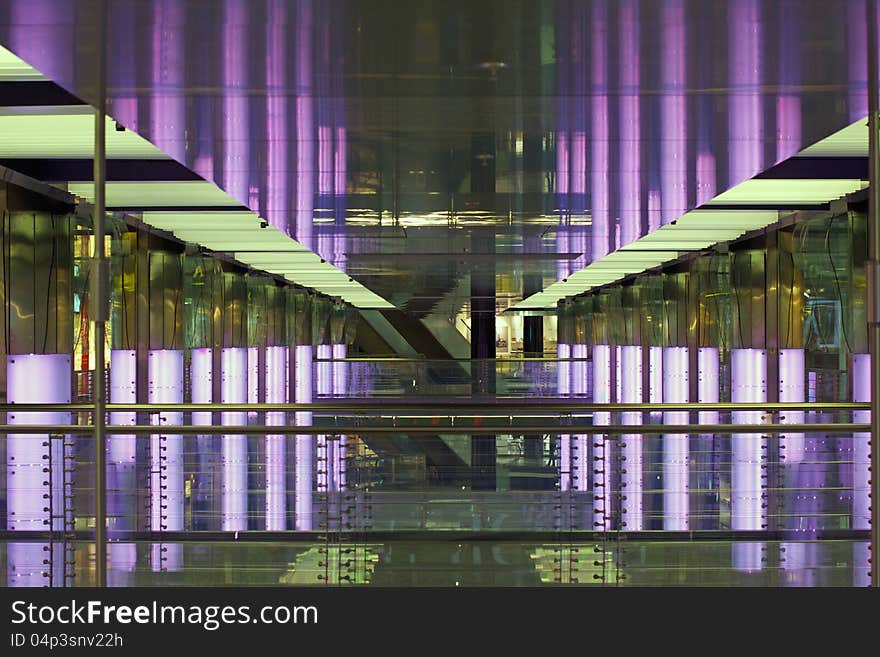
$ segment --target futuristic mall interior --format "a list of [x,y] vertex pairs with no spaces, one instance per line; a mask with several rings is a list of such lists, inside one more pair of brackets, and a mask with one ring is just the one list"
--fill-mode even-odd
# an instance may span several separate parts
[[0,0],[0,293],[4,300],[0,359],[0,585],[12,587],[147,586],[870,586],[877,520],[871,489],[873,389],[880,390],[877,168],[877,2],[869,0]]

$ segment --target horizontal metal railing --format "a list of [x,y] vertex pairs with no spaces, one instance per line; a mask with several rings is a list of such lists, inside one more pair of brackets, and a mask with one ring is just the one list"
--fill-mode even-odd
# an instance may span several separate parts
[[[364,400],[303,403],[250,403],[229,404],[217,403],[197,404],[191,403],[169,404],[106,404],[107,412],[220,412],[305,411],[320,412],[341,411],[364,412],[375,411],[390,415],[394,411],[449,411],[452,405],[457,413],[443,413],[443,415],[458,415],[465,411],[495,412],[505,414],[519,411],[547,410],[559,413],[572,412],[634,412],[699,411],[712,412],[765,410],[769,412],[798,410],[819,412],[836,411],[868,411],[871,405],[866,402],[765,402],[743,403],[722,402],[710,403],[694,402],[672,403],[582,403],[561,399],[547,399],[519,400],[514,404],[502,398],[499,402],[461,402],[455,398],[448,398],[438,401],[418,401],[408,402],[381,398],[366,404]],[[0,404],[0,412],[92,411],[95,405],[88,403],[64,404]]]
[[[107,434],[182,434],[191,435],[254,434],[287,435],[360,435],[397,433],[411,436],[445,434],[466,435],[575,434],[598,435],[639,434],[756,434],[795,433],[865,433],[870,431],[870,423],[714,424],[683,424],[653,425],[641,424],[589,425],[572,423],[564,425],[532,425],[482,426],[442,425],[423,426],[313,425],[300,426],[280,425],[173,425],[169,424],[147,425],[110,425],[106,427]],[[4,424],[0,426],[0,433],[29,434],[53,434],[90,432],[92,425],[54,424],[34,425]]]
[[[361,400],[303,403],[107,404],[107,413],[140,413],[143,417],[175,412],[192,413],[220,412],[285,413],[309,412],[337,416],[336,423],[299,425],[289,421],[284,424],[212,425],[176,425],[166,424],[108,425],[106,431],[110,434],[148,434],[163,433],[208,435],[217,434],[268,434],[279,435],[406,434],[411,436],[445,434],[519,435],[524,434],[595,434],[612,436],[622,434],[745,434],[870,432],[869,422],[808,422],[784,423],[771,421],[751,423],[616,423],[621,413],[714,412],[763,411],[768,419],[788,411],[808,411],[814,413],[868,411],[870,404],[857,402],[689,403],[617,403],[611,404],[581,403],[563,399],[471,402],[461,403],[454,399],[412,402],[382,399],[367,403]],[[31,434],[88,432],[92,424],[0,424],[0,433]],[[91,404],[72,403],[68,404],[0,404],[0,413],[51,412],[86,413],[94,410]],[[430,413],[433,422],[429,427],[398,424],[400,420],[413,419],[415,413]],[[608,413],[611,421],[600,426],[583,420],[591,413]],[[376,417],[391,419],[391,424],[368,424],[364,420]],[[507,420],[507,424],[482,424],[482,417],[491,417],[495,420]],[[513,423],[519,417],[533,420],[525,424]],[[480,423],[473,421],[472,414],[480,416]],[[339,424],[339,417],[347,418],[345,424]]]
[[[606,531],[567,528],[556,530],[508,530],[486,529],[477,530],[427,529],[369,530],[369,540],[377,542],[406,541],[449,542],[475,541],[536,543],[541,542],[577,542],[591,543],[600,542],[609,535]],[[327,530],[286,530],[282,531],[246,530],[235,532],[216,530],[164,530],[160,531],[116,531],[124,536],[124,542],[195,543],[222,542],[261,543],[272,542],[321,543],[327,535]],[[729,529],[678,531],[672,530],[632,530],[614,529],[613,533],[615,540],[664,542],[671,543],[687,541],[723,542],[736,541],[783,541],[792,539],[792,530],[733,530]],[[864,541],[869,539],[870,530],[848,529],[822,529],[811,532],[810,541]],[[30,541],[39,542],[54,539],[52,532],[46,531],[0,530],[0,541]],[[78,530],[70,533],[70,540],[91,541],[93,536],[93,530]]]

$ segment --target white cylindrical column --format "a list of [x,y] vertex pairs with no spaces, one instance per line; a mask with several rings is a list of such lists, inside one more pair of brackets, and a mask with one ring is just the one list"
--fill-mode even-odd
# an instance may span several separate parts
[[[571,478],[572,474],[571,463],[571,434],[560,434],[559,439],[558,473],[560,490],[565,491],[571,489]],[[557,393],[559,397],[567,397],[571,391],[571,361],[565,360],[559,360],[557,365]],[[557,358],[562,359],[567,359],[571,357],[571,346],[567,344],[557,344]]]
[[[107,498],[108,528],[110,530],[133,530],[136,514],[136,437],[132,434],[115,434],[107,436],[107,479],[108,483]],[[109,402],[115,404],[136,404],[136,352],[132,350],[111,350],[110,358]],[[110,425],[136,425],[136,412],[115,412],[110,414]],[[113,566],[111,553],[111,567]]]
[[[644,529],[643,514],[642,444],[642,434],[622,434],[621,439],[622,458],[621,469],[621,529],[636,531]],[[642,380],[642,346],[625,345],[620,347],[619,387],[620,391],[619,402],[624,403],[641,403],[643,391]],[[639,425],[642,421],[641,412],[624,412],[621,419],[624,425]]]
[[[342,343],[332,345],[333,369],[333,388],[334,398],[341,398],[348,395],[347,384],[347,364],[345,360],[347,356],[347,345]],[[344,490],[346,482],[345,462],[346,456],[346,436],[340,436],[334,447],[331,471],[332,479],[332,490],[339,491]]]
[[[663,497],[664,505],[663,528],[669,530],[689,530],[688,476],[689,472],[689,436],[685,434],[663,434]],[[668,403],[685,403],[689,401],[688,347],[664,347],[663,352],[663,402]],[[666,411],[663,418],[664,425],[679,425],[688,423],[688,411]]]
[[[806,401],[805,360],[805,349],[781,349],[779,353],[779,401],[793,403]],[[796,464],[802,462],[804,457],[804,433],[787,433],[780,436],[780,445],[782,456],[786,465]],[[804,422],[805,412],[801,411],[785,411],[780,419],[781,424],[799,424]]]
[[[65,519],[72,520],[65,504],[65,462],[67,436],[51,437],[47,434],[7,434],[7,529],[11,531],[59,531],[64,529]],[[55,404],[71,402],[71,354],[20,354],[7,356],[7,403]],[[7,547],[7,580],[10,587],[64,586],[64,550],[50,543],[28,542],[10,542]],[[7,413],[8,424],[70,424],[70,412],[16,412]],[[44,564],[44,559],[49,559],[50,568]]]
[[[731,441],[732,461],[731,484],[731,525],[734,530],[759,530],[764,527],[766,515],[763,505],[764,485],[762,481],[762,467],[765,461],[764,454],[765,439],[758,433],[732,434]],[[763,349],[751,348],[741,348],[731,350],[731,401],[735,403],[756,402],[766,402],[766,353]],[[733,547],[734,568],[738,570],[753,571],[761,569],[763,544],[759,542],[737,542]],[[734,424],[757,425],[762,423],[762,411],[737,411],[732,414]]]
[[[317,360],[315,365],[316,373],[316,384],[317,394],[325,399],[332,396],[333,391],[332,368],[332,347],[328,344],[318,344],[317,349]],[[319,466],[317,470],[317,491],[325,492],[331,489],[331,466],[333,449],[331,443],[324,434],[319,434],[316,441],[317,459]]]
[[[150,441],[151,468],[150,473],[151,508],[150,523],[151,531],[183,531],[184,509],[183,443],[182,434],[151,434]],[[183,377],[184,355],[182,350],[161,349],[148,352],[148,403],[153,404],[183,404]],[[153,571],[176,571],[182,567],[182,546],[178,544],[154,544],[150,552]],[[163,411],[151,416],[151,422],[156,425],[180,426],[183,422],[183,413]]]
[[[853,433],[853,508],[852,525],[854,529],[871,529],[871,493],[870,432]],[[852,360],[853,376],[853,402],[870,402],[871,394],[870,376],[871,368],[871,354],[853,354]],[[853,416],[854,423],[870,423],[870,411],[854,411]]]
[[[223,531],[239,531],[248,529],[247,498],[247,436],[242,434],[224,434],[222,438],[221,456],[223,483],[221,507],[221,526]],[[227,347],[221,351],[221,404],[247,404],[247,349],[242,347]],[[238,411],[222,412],[222,424],[228,426],[247,425],[247,413]]]
[[[270,531],[286,530],[287,501],[286,497],[287,487],[286,466],[287,460],[286,437],[282,435],[267,435],[265,455],[266,485],[266,529]],[[288,398],[289,348],[281,346],[268,346],[266,350],[266,403],[286,403]],[[285,412],[267,412],[266,423],[271,426],[282,426],[285,421]]]
[[[589,439],[587,434],[577,434],[572,437],[570,458],[571,474],[571,485],[572,489],[583,492],[588,490],[590,468],[588,461],[588,451]],[[588,389],[587,380],[587,365],[588,349],[586,344],[574,344],[571,349],[571,379],[570,390],[573,397],[577,400],[583,402]]]
[[[587,463],[593,482],[593,528],[597,530],[609,530],[611,526],[611,506],[609,497],[610,487],[610,470],[608,462],[610,452],[607,437],[601,434],[593,434],[592,460]],[[594,345],[593,350],[593,400],[595,404],[609,403],[611,398],[611,345]],[[609,425],[610,413],[602,411],[593,414],[593,426]]]
[[[297,435],[295,457],[295,529],[300,530],[313,530],[313,514],[312,503],[314,484],[314,450],[313,445],[314,435]],[[295,403],[308,404],[312,402],[312,363],[313,349],[311,345],[296,345],[295,350]],[[310,426],[312,421],[312,412],[299,410],[296,414],[296,425],[301,426]]]

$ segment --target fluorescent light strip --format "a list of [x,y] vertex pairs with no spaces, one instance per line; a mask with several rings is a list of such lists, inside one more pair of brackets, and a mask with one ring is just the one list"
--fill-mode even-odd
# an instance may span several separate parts
[[195,243],[215,251],[230,251],[234,258],[247,265],[281,276],[290,281],[313,288],[322,293],[338,297],[359,308],[393,308],[392,304],[369,290],[346,274],[273,226],[267,225],[262,229],[260,216],[250,212],[181,212],[145,211],[142,216],[144,222],[172,233],[181,240]]
[[[393,308],[392,304],[367,289],[305,247],[250,211],[208,212],[196,210],[192,212],[145,211],[142,218],[145,223],[170,232],[183,241],[192,242],[215,251],[233,251],[239,261],[314,288],[320,292],[342,297],[345,301],[362,308]],[[0,107],[0,158],[92,158],[94,151],[94,109],[86,105],[66,106]],[[106,202],[109,207],[217,206],[235,208],[242,204],[209,181],[180,181],[158,182],[106,182]],[[106,123],[107,158],[170,159],[167,154],[133,131],[118,131],[114,120],[108,116]],[[8,50],[0,47],[0,80],[37,80],[46,78]],[[73,194],[94,202],[94,186],[92,182],[67,182],[66,189]]]
[[47,80],[47,78],[6,48],[0,47],[0,80],[5,81],[26,81]]
[[[240,206],[239,202],[228,195],[212,183],[205,181],[164,181],[158,182],[151,181],[147,182],[106,182],[106,203],[108,207],[135,208],[155,206],[226,206],[233,207]],[[67,187],[68,191],[90,201],[94,201],[94,186],[92,182],[86,183],[69,183]]]
[[[42,107],[10,107],[0,109],[0,156],[7,158],[51,159],[56,158],[92,158],[94,151],[94,115],[91,106],[46,106]],[[106,149],[108,158],[168,159],[166,154],[132,131],[116,131],[114,119],[106,118]]]
[[745,205],[756,204],[790,204],[795,203],[816,204],[828,202],[867,187],[867,181],[848,179],[750,179],[716,196],[708,205],[723,204],[731,205],[741,204]]
[[[688,212],[675,221],[656,230],[592,263],[583,269],[508,308],[514,311],[534,310],[554,307],[561,298],[577,295],[674,260],[687,252],[707,249],[720,242],[733,240],[748,232],[770,226],[778,220],[777,210],[713,209],[713,205],[736,205],[813,204],[826,203],[867,187],[867,181],[855,179],[751,179],[719,194],[699,209]],[[839,156],[866,156],[868,137],[866,119],[861,119],[798,153],[798,157]]]

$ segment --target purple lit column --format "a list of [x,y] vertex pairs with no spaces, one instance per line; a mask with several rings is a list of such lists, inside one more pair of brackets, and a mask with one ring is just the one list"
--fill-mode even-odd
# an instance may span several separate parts
[[287,19],[286,3],[282,0],[271,0],[268,10],[269,18],[267,25],[266,52],[266,80],[267,96],[266,101],[267,165],[266,170],[267,218],[270,223],[284,232],[288,230],[290,176],[288,160],[289,136],[288,130],[287,61],[287,47],[290,25]]
[[[641,235],[641,168],[639,72],[639,9],[637,0],[622,0],[618,3],[620,52],[619,57],[620,66],[619,81],[620,88],[619,109],[619,145],[620,171],[619,186],[620,222],[620,247],[629,244]],[[633,522],[631,516],[627,522]]]
[[[108,498],[110,529],[132,529],[135,512],[134,481],[136,453],[136,437],[132,434],[116,434],[107,437],[108,463],[116,484],[110,492],[115,505]],[[136,354],[134,350],[112,350],[110,354],[109,402],[113,404],[136,404]],[[116,412],[110,414],[110,424],[120,426],[136,424],[136,412]]]
[[[64,529],[67,513],[64,500],[66,475],[64,462],[66,437],[50,438],[48,434],[7,434],[7,531],[59,531]],[[7,401],[11,404],[21,403],[54,404],[71,402],[71,355],[65,354],[23,354],[7,356]],[[29,543],[10,542],[7,546],[7,560],[8,586],[16,587],[64,586],[64,550],[55,555],[55,545],[36,542]],[[70,424],[70,412],[8,412],[8,424]],[[47,569],[43,559],[49,559],[51,566]]]
[[609,212],[609,178],[610,174],[609,155],[609,138],[608,73],[608,37],[607,0],[595,0],[592,4],[592,27],[590,39],[591,47],[591,128],[590,155],[592,234],[592,259],[596,261],[608,253],[611,240],[611,230]]
[[[346,362],[347,348],[345,343],[332,344],[333,370],[333,388],[334,398],[343,398],[348,395]],[[332,477],[331,490],[344,491],[346,483],[346,472],[345,463],[346,453],[345,436],[340,436],[334,448],[331,472]]]
[[[588,460],[588,435],[584,434],[574,435],[570,458],[571,474],[571,488],[584,493],[588,488],[590,470]],[[574,344],[571,348],[571,356],[573,360],[571,366],[571,395],[582,402],[587,390],[587,360],[588,350],[586,344]]]
[[[852,528],[866,530],[871,529],[870,490],[871,465],[870,460],[870,446],[871,434],[867,432],[859,432],[852,435],[853,472],[852,477],[853,497]],[[853,388],[852,401],[869,403],[871,399],[870,381],[871,361],[870,354],[861,353],[852,355]],[[853,586],[871,586],[870,561],[871,557],[870,542],[860,540],[853,545]],[[853,423],[870,423],[870,411],[853,411]]]
[[[295,458],[295,529],[300,530],[313,530],[313,511],[312,507],[314,468],[314,458],[313,435],[297,435]],[[313,347],[309,345],[296,345],[295,350],[295,404],[310,404],[312,400],[312,387],[313,383],[312,366]],[[312,412],[299,410],[296,414],[296,425],[301,426],[309,426],[312,422]]]
[[739,0],[728,5],[729,43],[733,46],[728,50],[729,63],[730,96],[728,115],[729,167],[729,187],[752,177],[762,168],[763,135],[764,131],[763,116],[763,105],[761,91],[761,3],[757,0]]
[[[779,30],[778,44],[779,48],[779,91],[776,98],[776,154],[775,161],[779,162],[793,155],[803,147],[802,138],[801,94],[803,89],[801,70],[801,64],[804,55],[800,47],[803,39],[800,25],[802,8],[793,3],[780,3]],[[853,36],[847,34],[847,42]]]
[[[136,516],[136,439],[134,435],[115,434],[107,437],[108,459],[108,482],[107,503],[110,532],[134,529],[134,520]],[[134,350],[112,350],[110,356],[109,402],[115,404],[136,403],[136,354]],[[136,565],[136,546],[132,543],[114,542],[108,543],[108,586],[130,586],[132,574]],[[131,412],[121,413],[110,413],[110,425],[136,425],[136,413]]]
[[[610,471],[608,467],[610,452],[607,436],[599,434],[593,434],[593,459],[588,462],[587,474],[592,473],[593,481],[593,528],[599,530],[609,530],[611,526],[611,508],[609,496],[610,488]],[[611,399],[611,345],[593,345],[593,401],[597,404],[608,404]],[[608,425],[611,415],[607,412],[596,412],[593,416],[593,424],[597,426]]]
[[[649,347],[648,400],[651,404],[661,404],[664,400],[664,348],[656,346]],[[649,416],[651,424],[662,422],[663,416],[662,411],[651,411]]]
[[313,248],[312,240],[313,230],[313,196],[315,189],[315,128],[312,71],[313,54],[312,41],[315,30],[311,1],[301,0],[296,4],[296,54],[295,59],[296,107],[295,119],[296,133],[296,199],[294,223],[295,236],[297,240],[308,248]]
[[[212,520],[210,511],[213,493],[211,464],[213,460],[214,440],[212,435],[197,435],[196,440],[198,464],[194,483],[193,500],[193,530],[208,529]],[[192,404],[209,404],[213,402],[213,350],[209,348],[197,348],[191,350],[190,380]],[[192,426],[213,426],[212,412],[192,412]]]
[[[572,474],[571,461],[571,434],[561,434],[559,438],[559,482],[561,491],[566,491],[572,488],[571,483]],[[571,362],[567,360],[559,360],[557,370],[557,394],[561,397],[569,396],[571,389]],[[567,359],[571,357],[571,346],[567,344],[557,344],[557,358],[562,359]]]
[[223,97],[223,188],[232,196],[246,205],[250,201],[248,173],[250,136],[249,131],[249,89],[251,84],[247,72],[248,46],[249,4],[242,0],[225,0],[223,10],[223,35],[222,64],[224,93]]
[[[763,447],[765,441],[761,434],[751,433],[747,434],[732,434],[731,440],[732,462],[731,485],[731,527],[735,530],[760,530],[764,527],[765,515],[763,500],[762,466],[764,462]],[[731,401],[735,403],[766,402],[766,354],[763,349],[751,348],[731,349]],[[733,565],[736,570],[753,571],[761,569],[763,543],[755,542],[740,542],[733,545]],[[733,423],[743,425],[758,425],[762,423],[762,411],[737,411],[732,414]]]
[[[638,434],[623,434],[621,448],[622,462],[621,471],[622,521],[621,528],[632,531],[643,530],[642,436]],[[634,345],[625,345],[620,347],[620,393],[619,402],[624,403],[642,403],[642,347]],[[625,412],[620,415],[624,425],[638,425],[642,423],[641,412]]]
[[662,11],[663,31],[661,71],[663,91],[660,101],[661,105],[662,137],[660,144],[660,156],[662,164],[660,173],[661,201],[662,206],[660,223],[666,224],[680,216],[687,210],[687,154],[686,75],[686,57],[685,15],[684,0],[669,0],[664,2]]
[[[221,527],[223,531],[242,531],[247,529],[247,464],[247,436],[242,434],[224,434],[222,438],[221,458],[222,468],[222,480]],[[247,349],[242,347],[228,347],[221,350],[221,404],[247,404]],[[242,426],[247,424],[247,413],[238,411],[222,412],[222,424],[228,426]]]
[[[664,509],[663,529],[685,531],[689,529],[689,503],[688,499],[689,483],[689,436],[685,434],[663,434],[663,505]],[[663,352],[663,399],[665,403],[687,403],[689,399],[688,347],[664,347]],[[688,411],[666,411],[663,417],[664,425],[679,425],[688,423]]]
[[[696,485],[699,495],[696,506],[700,515],[698,522],[700,529],[719,529],[719,498],[720,476],[714,457],[715,434],[699,434],[698,439],[699,462],[696,468]],[[719,351],[718,347],[701,347],[698,351],[698,402],[702,404],[718,403],[720,399],[720,382]],[[701,425],[713,425],[718,424],[720,414],[716,411],[699,411],[697,422]]]
[[[870,433],[865,432],[853,433],[853,474],[852,478],[853,495],[852,528],[857,529],[871,529],[870,468]],[[871,393],[870,386],[870,354],[853,354],[852,360],[853,376],[853,402],[870,402]],[[853,416],[854,423],[870,423],[870,411],[854,411]]]
[[[265,499],[266,529],[270,531],[286,530],[287,502],[286,495],[287,491],[286,466],[287,458],[286,439],[285,435],[267,435],[265,455],[266,461],[266,495]],[[289,348],[281,346],[268,346],[266,350],[266,403],[286,403],[288,398]],[[281,426],[285,424],[286,413],[273,411],[266,414],[266,424],[270,426]]]
[[[792,349],[781,349],[779,353],[779,401],[785,403],[805,402],[805,353],[803,349],[790,348]],[[800,433],[795,434],[787,433],[780,436],[780,446],[786,466],[800,463],[804,458],[804,434]],[[784,412],[779,422],[783,424],[798,424],[803,423],[805,415],[804,411],[789,411]]]
[[867,48],[866,9],[865,0],[846,0],[846,44],[848,64],[848,122],[854,122],[868,115],[867,82]]
[[[317,394],[324,399],[332,396],[332,347],[328,344],[317,344],[316,379]],[[323,466],[318,468],[317,485],[317,491],[326,492],[331,489],[330,482],[331,478],[332,446],[326,435],[322,434],[317,436],[317,462]]]
[[[174,0],[159,0],[154,6],[151,49],[152,63],[152,87],[150,113],[150,139],[168,155],[180,162],[186,162],[186,124],[184,88],[184,74],[187,66],[184,60],[185,6]],[[125,85],[132,85],[135,80],[126,80]]]
[[[150,529],[155,532],[183,530],[184,508],[183,437],[178,434],[152,434],[150,438],[150,482],[151,502]],[[183,403],[183,350],[162,349],[148,351],[148,403],[158,405]],[[182,565],[182,545],[154,544],[152,548],[152,566],[154,570],[178,570]],[[183,412],[160,411],[152,415],[152,424],[159,425],[183,425]]]

